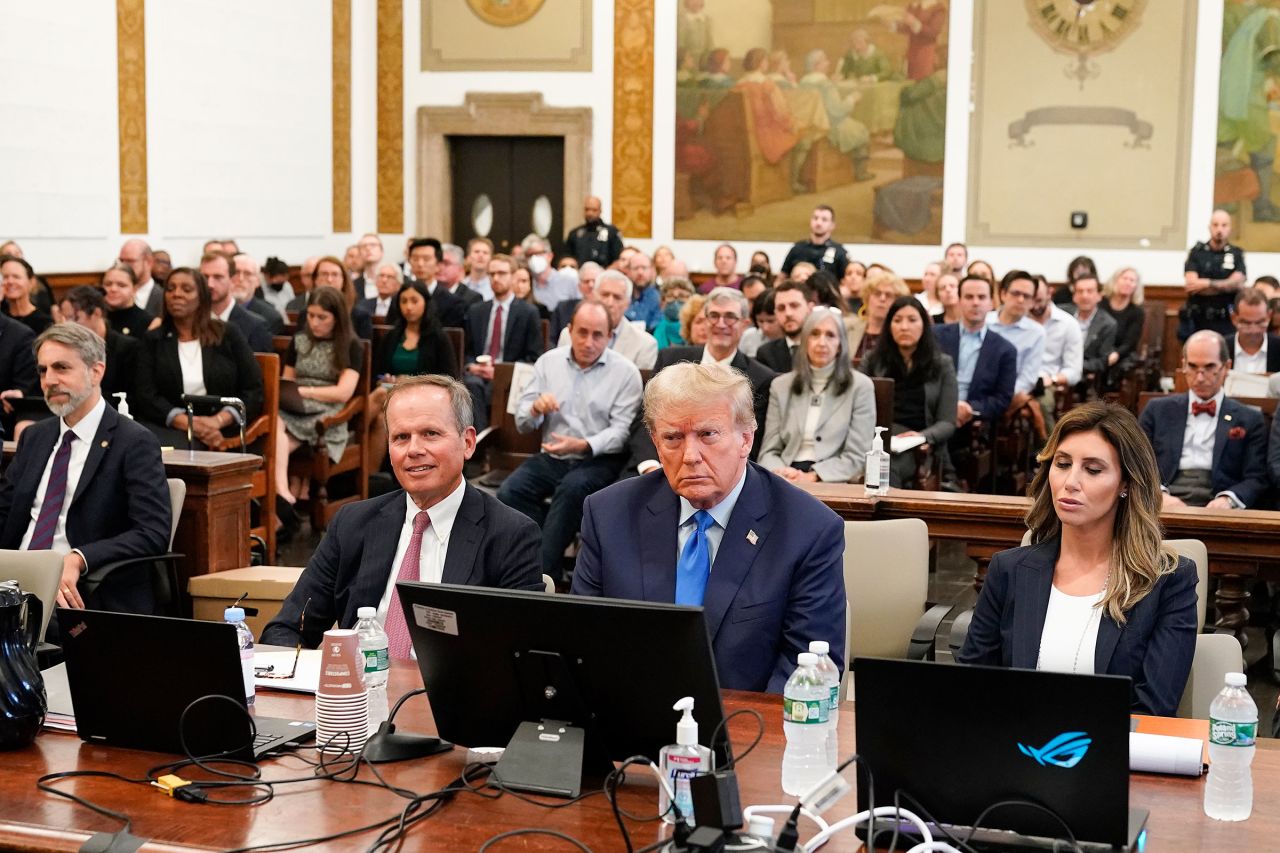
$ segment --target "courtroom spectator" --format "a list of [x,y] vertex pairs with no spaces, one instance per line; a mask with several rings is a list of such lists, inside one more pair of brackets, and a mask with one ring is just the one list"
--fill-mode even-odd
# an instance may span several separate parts
[[516,262],[508,255],[496,254],[488,262],[488,280],[492,298],[469,307],[465,329],[465,362],[463,380],[472,395],[475,426],[481,431],[488,426],[494,364],[501,362],[535,362],[545,349],[537,309],[517,299],[511,289]]
[[1068,264],[1066,272],[1066,286],[1055,289],[1053,296],[1055,303],[1066,306],[1072,303],[1075,282],[1079,277],[1088,276],[1097,279],[1098,275],[1095,263],[1090,257],[1081,255],[1074,258]]
[[[118,254],[118,262],[127,265],[133,271],[136,284],[135,305],[153,317],[158,317],[161,312],[163,297],[163,285],[171,266],[157,271],[157,256],[146,242],[136,237],[125,241]],[[168,263],[168,256],[165,252],[164,260]]]
[[384,247],[379,235],[373,232],[362,235],[357,245],[359,252],[360,267],[359,271],[352,270],[352,278],[356,291],[358,299],[367,299],[376,295],[376,287],[375,282],[377,270],[382,262],[384,254]]
[[397,321],[397,296],[404,282],[404,275],[399,264],[383,263],[379,267],[375,281],[377,295],[372,299],[365,299],[357,302],[362,311],[369,314],[374,322],[390,325]]
[[579,266],[579,263],[576,258],[566,256],[557,259],[555,266],[555,270],[567,272],[571,271],[576,272]]
[[201,253],[206,254],[223,251],[223,242],[219,239],[211,239],[206,241],[202,246]]
[[1038,459],[1041,463],[1029,490],[1033,502],[1026,518],[1033,544],[994,555],[957,662],[1073,673],[1127,676],[1133,713],[1172,716],[1176,713],[1191,667],[1196,644],[1197,573],[1194,564],[1162,541],[1160,478],[1150,446],[1128,409],[1095,401],[1065,413]]
[[1083,336],[1083,375],[1081,389],[1082,394],[1092,378],[1104,374],[1109,365],[1109,359],[1115,348],[1116,322],[1109,313],[1098,309],[1102,298],[1097,277],[1082,275],[1075,280],[1073,290],[1073,302],[1064,309],[1075,317]]
[[687,345],[705,345],[709,336],[709,332],[706,319],[703,311],[707,298],[699,294],[695,294],[686,300],[680,311],[679,317],[680,335]]
[[330,626],[355,627],[359,607],[373,606],[388,635],[390,657],[409,660],[412,647],[396,585],[397,580],[470,585],[535,591],[543,589],[538,559],[539,535],[535,524],[464,481],[463,465],[474,454],[476,433],[472,423],[469,393],[456,379],[428,374],[403,381],[386,397],[383,414],[393,472],[401,489],[340,508],[278,615],[263,629],[260,642],[291,646],[300,643],[314,649]]
[[775,340],[783,334],[775,314],[774,290],[768,287],[752,303],[750,318],[751,326],[744,331],[738,346],[739,350],[749,357],[754,359],[761,346],[771,340]]
[[[595,300],[580,302],[568,328],[570,343],[545,353],[536,361],[533,378],[520,394],[516,415],[517,429],[523,433],[539,431],[542,437],[541,452],[527,459],[503,482],[497,495],[500,501],[532,518],[542,529],[542,572],[558,579],[564,575],[564,552],[579,532],[584,498],[616,480],[626,458],[625,451],[632,421],[641,403],[642,386],[639,371],[629,360],[609,348],[612,322],[610,310]],[[608,283],[613,272],[605,272],[597,282],[597,288]]]
[[520,242],[524,253],[523,261],[530,273],[533,299],[547,309],[546,317],[561,301],[577,298],[577,276],[575,271],[571,269],[559,270],[554,268],[553,262],[554,256],[550,242],[536,234],[529,234]]
[[846,325],[851,314],[849,303],[840,295],[839,286],[834,276],[824,271],[817,271],[805,281],[813,293],[815,305],[834,308],[846,316]]
[[1266,297],[1260,292],[1250,287],[1237,292],[1231,320],[1236,332],[1228,338],[1228,350],[1232,355],[1232,369],[1242,373],[1268,374],[1280,371],[1280,338],[1269,333],[1271,314]]
[[4,314],[28,327],[37,336],[53,323],[52,315],[39,309],[32,301],[32,290],[36,279],[34,271],[29,263],[23,259],[10,255],[0,256],[0,288],[3,294],[3,303],[0,308]]
[[[631,303],[631,282],[626,276],[615,270],[607,270],[597,277],[593,297],[602,304],[608,313],[610,328],[609,348],[621,355],[642,370],[652,369],[657,357],[658,345],[653,336],[639,329],[625,318],[626,307]],[[565,347],[571,343],[570,331],[567,327],[558,337],[557,347]]]
[[841,295],[852,308],[854,308],[854,300],[859,300],[866,273],[866,267],[862,262],[854,260],[848,260],[841,276],[839,286]]
[[681,329],[680,313],[686,301],[694,295],[693,284],[686,278],[670,278],[661,285],[661,297],[662,317],[655,329],[653,335],[660,350],[666,348],[685,344]]
[[1028,315],[1041,325],[1045,332],[1045,344],[1040,367],[1038,398],[1046,428],[1051,431],[1054,425],[1058,396],[1079,383],[1084,373],[1084,336],[1076,319],[1052,301],[1048,281],[1041,275],[1035,275],[1035,296]]
[[1015,384],[1015,402],[1031,393],[1038,379],[1043,352],[1045,334],[1044,329],[1027,315],[1033,301],[1036,284],[1032,274],[1016,269],[1007,273],[999,282],[1000,308],[989,313],[986,319],[987,327],[1013,344],[1017,353],[1017,376]]
[[231,290],[233,297],[238,304],[261,319],[272,335],[282,334],[284,330],[283,318],[275,308],[256,295],[260,289],[261,278],[259,268],[255,259],[243,252],[232,257],[233,271]]
[[533,306],[538,312],[541,320],[550,321],[551,311],[534,297],[532,277],[530,270],[525,262],[519,262],[513,276],[513,291],[517,298]]
[[[789,280],[800,283],[806,283],[811,276],[817,271],[817,267],[813,264],[806,261],[803,261],[796,264],[792,269]],[[779,276],[786,276],[780,273]]]
[[638,250],[630,254],[625,271],[633,286],[632,301],[625,314],[627,320],[642,321],[646,332],[651,332],[656,326],[661,314],[659,305],[660,300],[655,281],[652,263],[648,256]]
[[413,279],[423,283],[431,297],[435,313],[443,327],[462,328],[465,323],[468,304],[466,300],[455,296],[438,281],[439,263],[443,253],[443,247],[440,241],[431,237],[414,239],[409,245],[409,262]]
[[769,287],[767,278],[761,274],[756,272],[752,272],[743,277],[739,288],[750,305],[754,304],[755,299],[765,290]]
[[1253,287],[1263,294],[1268,301],[1280,295],[1280,280],[1273,276],[1269,275],[1261,275],[1254,280]]
[[466,307],[482,300],[480,295],[463,283],[465,272],[465,254],[462,248],[453,243],[443,243],[436,277],[438,282],[453,296],[462,300]]
[[59,307],[64,322],[72,322],[87,328],[105,342],[105,368],[100,383],[101,393],[109,406],[118,410],[120,401],[115,395],[123,392],[127,403],[134,399],[139,356],[143,344],[141,338],[126,336],[111,329],[108,320],[108,309],[102,292],[91,286],[81,286],[72,289],[60,300]]
[[137,291],[135,274],[129,265],[117,261],[102,275],[101,288],[107,308],[107,318],[112,329],[121,334],[137,338],[141,338],[152,325],[157,323],[157,319],[138,306],[135,301],[135,295]]
[[289,265],[276,256],[267,257],[261,271],[264,281],[257,295],[277,312],[280,318],[285,319],[287,315],[287,306],[295,295],[292,285],[289,280],[290,270]]
[[336,465],[347,447],[349,432],[346,423],[327,428],[323,431],[323,448],[316,445],[321,439],[319,421],[340,411],[357,391],[364,360],[364,344],[353,332],[342,294],[336,289],[321,286],[312,293],[301,327],[293,337],[283,359],[281,381],[296,382],[297,399],[293,405],[280,405],[274,471],[277,494],[277,515],[282,523],[281,534],[286,542],[297,532],[299,520],[293,508],[302,491],[291,486],[289,475],[289,458],[301,445],[313,446],[313,452],[325,452]]
[[[221,447],[224,439],[238,438],[240,427],[258,416],[263,404],[262,376],[249,345],[237,328],[213,316],[211,291],[202,272],[181,266],[171,272],[166,282],[160,326],[146,334],[139,359],[134,417],[154,431],[163,445],[184,449],[190,446],[186,435],[190,426],[196,448]],[[197,406],[189,424],[184,395],[202,395],[239,398],[247,410],[243,414],[233,406]]]
[[1186,301],[1180,312],[1179,338],[1185,340],[1190,333],[1202,329],[1209,329],[1228,336],[1233,331],[1229,316],[1235,292],[1245,286],[1247,278],[1243,248],[1229,243],[1232,226],[1230,213],[1216,208],[1211,215],[1209,240],[1196,243],[1189,252],[1184,267],[1184,286]]
[[[894,417],[891,436],[922,436],[925,441],[922,448],[935,453],[942,451],[955,431],[955,414],[958,396],[954,364],[948,356],[942,353],[934,337],[926,307],[910,296],[896,299],[886,317],[887,333],[859,367],[867,376],[888,378],[894,381]],[[892,454],[890,466],[890,484],[894,487],[914,488],[917,465],[916,451]]]
[[456,378],[460,375],[454,348],[440,324],[430,297],[421,282],[411,281],[403,284],[397,295],[396,324],[382,339],[374,355],[372,372],[378,383],[371,393],[366,413],[369,438],[368,442],[370,469],[375,471],[381,468],[386,448],[385,422],[380,416],[383,402],[392,386],[410,376],[430,374],[445,375]]
[[[286,316],[300,314],[305,308],[307,294],[315,287],[314,273],[321,256],[308,256],[299,267],[299,287],[294,296],[286,305]],[[342,267],[341,260],[337,266]],[[338,284],[339,290],[342,284]]]
[[[327,286],[339,289],[343,294],[351,316],[353,330],[360,337],[367,340],[372,339],[372,315],[361,303],[356,286],[340,260],[334,256],[323,256],[317,260],[313,273],[313,287]],[[300,314],[305,312],[306,299],[299,308]]]
[[931,316],[942,313],[944,307],[938,297],[937,292],[937,281],[943,270],[943,262],[931,262],[925,265],[921,275],[922,290],[915,296],[926,308],[927,313]]
[[200,272],[206,281],[210,293],[212,316],[237,329],[254,352],[273,353],[272,336],[266,324],[256,315],[239,305],[232,295],[232,274],[234,269],[231,257],[221,252],[203,255],[200,262]]
[[152,275],[153,279],[158,286],[161,294],[157,303],[162,302],[162,292],[163,286],[167,278],[173,267],[169,251],[164,250],[155,250],[153,253],[153,260]]
[[467,252],[465,261],[466,277],[463,282],[467,287],[481,296],[483,300],[490,301],[494,298],[489,278],[489,263],[494,253],[494,247],[492,241],[484,237],[474,237],[467,242]]
[[549,335],[550,339],[558,339],[563,329],[566,328],[576,306],[581,299],[591,297],[594,292],[595,281],[603,270],[602,266],[593,262],[587,262],[580,267],[578,274],[578,298],[561,301],[551,313]]
[[1150,400],[1140,414],[1140,423],[1154,450],[1165,507],[1204,506],[1216,509],[1253,508],[1267,496],[1267,432],[1261,412],[1224,395],[1223,384],[1232,362],[1225,338],[1213,331],[1205,330],[1191,334],[1183,346],[1182,366],[1190,391]]
[[843,276],[846,270],[847,256],[844,247],[832,237],[835,226],[835,212],[829,205],[819,204],[812,210],[809,224],[810,232],[808,239],[795,243],[788,252],[780,270],[794,279],[793,269],[800,261],[812,264],[816,270],[823,269],[837,276]]
[[139,564],[112,572],[91,595],[80,585],[84,574],[118,561],[162,555],[167,550],[171,528],[171,510],[159,444],[148,431],[106,405],[99,390],[106,359],[104,339],[74,322],[50,327],[36,339],[35,348],[44,399],[54,416],[24,431],[0,488],[0,548],[57,552],[64,555],[56,599],[50,606],[150,613],[155,611],[151,564]]
[[782,334],[779,338],[761,344],[755,358],[778,374],[791,372],[793,356],[800,344],[801,329],[814,306],[815,301],[811,290],[806,284],[790,280],[778,285],[774,291],[774,312]]
[[1122,267],[1113,274],[1104,287],[1104,300],[1100,306],[1116,320],[1115,348],[1112,355],[1108,357],[1112,379],[1109,383],[1109,387],[1117,387],[1120,379],[1138,364],[1145,323],[1144,297],[1141,279],[1137,269],[1130,267]]
[[773,271],[771,261],[768,253],[762,250],[756,250],[751,256],[749,266],[749,271],[759,275],[767,284],[771,283],[773,276]]
[[748,460],[756,427],[750,383],[744,375],[721,365],[682,363],[664,369],[647,384],[643,417],[656,445],[663,471],[622,481],[586,499],[583,509],[581,542],[571,590],[573,594],[703,606],[709,625],[719,625],[710,638],[721,688],[780,692],[812,637],[828,640],[838,669],[844,664],[846,604],[843,578],[844,524],[821,502]]
[[0,313],[0,411],[0,435],[14,427],[14,409],[11,400],[36,395],[40,388],[32,346],[35,336],[27,326]]
[[979,276],[988,280],[995,284],[997,280],[995,276],[993,267],[987,262],[983,260],[976,259],[967,266],[966,274]]
[[[52,291],[48,283],[43,277],[33,273],[32,278],[33,282],[29,295],[32,302],[38,310],[53,316],[53,304]],[[9,240],[0,245],[0,257],[7,255],[21,259],[26,259],[21,246],[13,240]]]
[[954,242],[947,246],[944,252],[945,268],[960,279],[967,273],[968,257],[967,247],[964,243]]
[[618,229],[614,225],[604,222],[602,218],[602,202],[598,197],[590,196],[584,200],[584,223],[570,231],[565,240],[561,255],[574,258],[579,266],[590,261],[607,268],[619,255],[623,247],[622,239]]
[[723,243],[715,249],[713,264],[715,272],[711,278],[701,284],[698,289],[701,294],[706,294],[716,287],[723,287],[741,288],[741,277],[736,273],[737,261],[737,253],[735,248],[727,243]]
[[[655,271],[656,279],[660,284],[665,283],[667,276],[671,274],[670,268],[671,264],[677,260],[672,250],[667,246],[663,245],[656,248],[653,254],[653,262]],[[609,264],[603,264],[602,267],[607,267]],[[684,277],[687,277],[687,271]]]
[[852,318],[848,332],[850,354],[855,361],[864,357],[876,347],[884,332],[888,310],[899,297],[910,295],[910,290],[901,278],[888,271],[872,270],[866,277],[861,294],[862,306],[857,317]]
[[935,325],[946,323],[958,323],[961,319],[959,296],[959,285],[960,277],[948,271],[943,271],[938,277],[935,287],[939,303],[942,307],[939,313],[931,315],[931,319]]
[[815,307],[804,322],[799,336],[801,343],[793,359],[793,369],[771,381],[764,438],[760,450],[760,466],[792,482],[858,482],[863,478],[866,452],[870,449],[876,420],[875,392],[870,379],[852,369],[845,329],[839,311],[821,306]]

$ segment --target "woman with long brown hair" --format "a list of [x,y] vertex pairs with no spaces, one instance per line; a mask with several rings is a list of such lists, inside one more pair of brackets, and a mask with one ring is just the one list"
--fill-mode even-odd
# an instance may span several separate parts
[[1034,501],[1026,517],[1033,544],[994,555],[963,647],[955,659],[962,663],[997,665],[1080,673],[1125,675],[1132,679],[1131,701],[1134,712],[1173,717],[1187,681],[1195,649],[1197,576],[1194,565],[1162,542],[1160,479],[1150,442],[1128,409],[1097,401],[1073,409],[1060,419],[1038,459],[1042,463],[1028,492]]

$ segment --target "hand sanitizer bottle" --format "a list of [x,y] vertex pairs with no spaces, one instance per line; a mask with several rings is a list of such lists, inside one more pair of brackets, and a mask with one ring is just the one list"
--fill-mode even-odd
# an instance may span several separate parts
[[[676,743],[662,748],[659,761],[660,769],[670,784],[675,796],[675,804],[686,823],[694,825],[693,808],[689,780],[695,776],[714,771],[712,750],[698,744],[698,725],[692,715],[694,701],[692,697],[683,697],[673,705],[673,709],[684,713],[677,725]],[[666,823],[675,823],[675,814],[670,808],[665,786],[659,786],[659,809]]]
[[890,477],[889,471],[890,465],[890,455],[886,450],[883,434],[886,428],[877,425],[871,448],[866,455],[864,478],[865,494],[869,496],[874,495],[883,496],[888,494]]

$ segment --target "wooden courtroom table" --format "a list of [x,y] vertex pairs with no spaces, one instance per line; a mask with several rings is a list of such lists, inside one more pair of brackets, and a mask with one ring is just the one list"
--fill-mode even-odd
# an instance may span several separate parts
[[[261,467],[261,457],[250,454],[202,451],[166,450],[162,455],[167,477],[184,480],[187,490],[172,549],[187,556],[179,564],[182,575],[181,589],[185,590],[189,576],[247,566],[249,562],[249,496],[252,474]],[[2,449],[6,465],[15,452],[16,442],[6,440]],[[155,485],[163,490],[163,482]]]
[[[919,518],[927,522],[930,538],[965,541],[967,554],[978,562],[975,587],[980,588],[990,557],[999,551],[1019,546],[1026,529],[1024,519],[1031,502],[1025,497],[891,489],[886,497],[867,497],[861,484],[799,484],[847,521],[901,518]],[[1200,539],[1208,550],[1211,574],[1220,581],[1213,602],[1218,611],[1217,626],[1231,628],[1244,643],[1244,628],[1248,622],[1249,588],[1254,579],[1280,579],[1280,512],[1256,510],[1214,510],[1192,507],[1164,510],[1160,515],[1168,539]]]
[[[322,781],[280,786],[273,800],[253,807],[196,805],[170,799],[158,790],[111,780],[83,779],[59,785],[133,818],[133,835],[163,842],[145,846],[144,850],[236,847],[281,842],[337,832],[396,815],[406,802],[384,789]],[[43,774],[78,769],[110,770],[135,778],[172,756],[84,744],[75,735],[46,731],[28,749],[0,754],[0,849],[74,851],[94,832],[117,832],[120,823],[36,789],[34,780]],[[1246,823],[1219,823],[1203,816],[1203,779],[1133,774],[1130,785],[1131,806],[1150,809],[1148,851],[1268,850],[1280,828],[1280,799],[1272,795],[1280,776],[1280,741],[1260,738],[1254,765],[1254,814]],[[476,850],[485,840],[501,832],[524,827],[552,828],[574,836],[596,851],[621,851],[623,844],[606,799],[597,795],[567,808],[551,810],[527,804],[508,794],[494,801],[462,793],[433,816],[411,829],[405,849]],[[759,746],[738,765],[742,805],[787,802],[779,787],[783,740],[778,696],[725,691],[725,712],[751,707],[765,716],[765,735]],[[465,750],[458,748],[441,756],[379,766],[388,781],[422,794],[440,788],[458,776],[465,762]],[[620,790],[619,803],[636,814],[656,814],[656,784],[651,774],[636,769]],[[310,696],[258,691],[258,713],[306,719],[314,713]],[[424,696],[409,701],[396,720],[401,731],[434,732]],[[415,666],[393,661],[389,695],[394,697],[423,683]],[[264,761],[262,773],[270,779],[309,775],[310,769],[298,758]],[[499,844],[496,850],[564,850],[568,845],[549,837],[528,836]],[[636,849],[665,837],[661,824],[627,821]],[[740,718],[729,725],[733,741],[739,750],[755,736],[755,721]],[[852,752],[854,728],[852,704],[840,716],[841,756]],[[377,830],[324,844],[326,850],[366,849]],[[830,821],[854,813],[857,795],[851,792],[824,816]],[[850,851],[861,846],[849,832],[832,840],[823,850]],[[803,830],[803,839],[813,834],[811,825]],[[373,779],[366,767],[360,778]],[[185,779],[199,774],[183,771]]]

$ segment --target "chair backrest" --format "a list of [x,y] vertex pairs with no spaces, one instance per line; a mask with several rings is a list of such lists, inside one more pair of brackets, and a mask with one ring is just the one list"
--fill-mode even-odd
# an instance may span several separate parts
[[184,480],[169,477],[166,481],[168,488],[171,507],[171,530],[169,540],[169,550],[172,551],[174,541],[179,522],[179,518],[184,504],[187,486]]
[[42,604],[42,616],[39,638],[43,639],[55,606],[62,570],[63,554],[48,550],[31,551],[23,550],[0,550],[0,580],[16,580],[23,591],[33,593]]
[[444,332],[452,348],[458,370],[461,371],[465,362],[464,347],[465,349],[465,332],[462,328],[452,327],[445,327]]
[[924,521],[912,518],[871,521],[845,521],[844,575],[849,629],[846,635],[846,661],[860,655],[901,658],[906,656],[912,633],[924,610],[928,587],[928,528]]
[[541,574],[545,592],[549,594],[554,594],[556,591],[555,582],[548,574]]
[[1196,647],[1189,677],[1177,710],[1177,717],[1200,719],[1208,718],[1210,704],[1223,687],[1225,674],[1229,672],[1244,672],[1243,648],[1233,634],[1199,634],[1196,638]]
[[894,416],[894,379],[885,377],[870,377],[874,388],[876,408],[876,427],[886,427],[886,434],[891,433]]
[[494,375],[491,385],[492,402],[489,425],[499,427],[488,463],[492,469],[513,471],[526,459],[538,453],[541,448],[541,432],[537,430],[527,433],[520,433],[516,427],[515,416],[507,411],[508,396],[512,385],[514,368],[511,363],[502,362],[494,365]]

